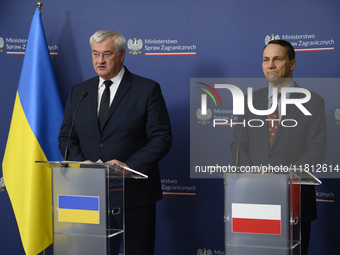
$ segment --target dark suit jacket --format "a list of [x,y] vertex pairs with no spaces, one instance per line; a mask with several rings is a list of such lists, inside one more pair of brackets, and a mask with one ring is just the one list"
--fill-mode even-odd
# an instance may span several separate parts
[[154,81],[132,74],[125,66],[125,72],[110,108],[102,132],[100,132],[97,115],[97,96],[99,77],[95,77],[73,87],[65,108],[65,114],[59,136],[59,148],[63,156],[65,150],[68,136],[75,110],[82,93],[88,90],[88,95],[82,101],[79,106],[69,146],[69,153],[68,160],[75,161],[90,160],[94,162],[100,159],[104,162],[114,159],[124,162],[131,168],[148,175],[149,179],[143,180],[127,179],[125,189],[125,204],[126,208],[140,206],[155,202],[162,198],[158,165],[159,160],[171,149],[172,138],[169,117],[159,84]]
[[[242,137],[240,140],[240,166],[257,166],[270,164],[272,166],[289,166],[292,164],[298,166],[307,164],[311,166],[321,163],[325,157],[326,153],[326,125],[324,100],[317,94],[311,91],[311,98],[304,106],[313,116],[305,116],[295,105],[287,104],[287,112],[286,116],[282,116],[281,121],[285,119],[295,119],[299,124],[295,127],[285,127],[279,125],[272,147],[270,149],[269,138],[269,131],[267,122],[268,116],[258,116],[251,113],[247,107],[245,107],[247,120],[252,119],[261,119],[266,123],[261,127],[250,127],[246,126],[242,132]],[[314,186],[309,186],[303,185],[301,192],[301,213],[303,221],[313,220],[317,218],[316,210],[315,191]],[[268,109],[268,87],[253,92],[253,104],[255,109],[262,110]],[[237,146],[242,125],[237,125],[234,132],[234,136],[231,145],[231,150],[234,163],[236,156]],[[289,98],[300,98],[305,96],[302,93],[292,93]],[[240,116],[238,120],[243,120],[245,116]],[[286,125],[293,125],[291,122]]]

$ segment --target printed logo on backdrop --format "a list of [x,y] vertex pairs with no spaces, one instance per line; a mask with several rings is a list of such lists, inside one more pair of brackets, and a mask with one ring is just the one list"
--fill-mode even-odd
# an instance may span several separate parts
[[285,40],[291,43],[295,50],[295,52],[314,51],[323,51],[334,50],[335,40],[331,38],[321,38],[319,37],[315,34],[290,34],[276,35],[272,34],[270,35],[266,35],[264,41],[266,46],[270,42],[268,41],[280,39]]
[[[0,52],[6,51],[4,52],[9,55],[24,55],[25,53],[26,47],[28,40],[29,39],[17,38],[6,38],[0,37]],[[58,55],[58,46],[56,45],[51,45],[53,46],[48,46],[48,49],[50,53],[50,55]]]
[[211,250],[209,249],[203,248],[203,251],[202,249],[198,249],[197,254],[198,255],[212,255],[213,254]]
[[280,36],[278,35],[271,34],[270,37],[268,34],[265,38],[265,45],[267,45],[270,41],[275,40],[279,40],[280,38]]
[[4,190],[5,186],[4,181],[2,176],[0,179],[0,192],[4,192]]
[[335,114],[335,120],[337,121],[336,124],[339,125],[340,123],[340,109],[337,108],[335,111],[334,116]]
[[168,56],[170,55],[175,56],[192,55],[196,55],[196,52],[197,48],[195,44],[191,44],[183,43],[176,39],[144,39],[144,44],[145,56]]
[[214,252],[210,249],[203,248],[203,251],[202,249],[198,249],[197,254],[198,255],[223,255],[225,254],[224,251],[220,250],[214,250]]
[[196,194],[196,186],[192,185],[183,185],[178,182],[178,180],[174,179],[162,179],[161,182],[161,186],[163,194],[164,195],[178,195],[195,196]]
[[127,44],[129,51],[130,49],[129,54],[136,55],[141,54],[141,53],[140,49],[141,50],[143,46],[143,41],[140,39],[137,40],[135,37],[132,41],[132,39],[129,39]]
[[334,203],[335,201],[335,195],[332,191],[324,192],[320,191],[316,191],[316,201],[319,202],[330,203]]
[[1,36],[0,39],[0,52],[3,52],[2,48],[4,47],[4,40]]
[[145,52],[145,56],[168,56],[170,55],[175,56],[192,55],[196,55],[196,50],[197,48],[195,44],[182,44],[176,39],[146,39],[142,40],[142,39],[133,38],[128,40],[127,45],[129,50],[129,54],[136,55],[141,54],[143,49]]

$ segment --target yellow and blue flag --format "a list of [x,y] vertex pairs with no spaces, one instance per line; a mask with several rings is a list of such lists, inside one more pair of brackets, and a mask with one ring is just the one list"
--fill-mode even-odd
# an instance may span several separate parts
[[91,196],[80,196],[62,195],[58,195],[58,221],[61,222],[82,223],[89,224],[100,224],[99,209],[99,197]]
[[63,108],[47,45],[39,8],[37,8],[32,21],[18,87],[15,100],[13,112],[3,163],[3,177],[12,205],[18,226],[25,253],[29,255],[38,254],[52,243],[52,210],[51,177],[50,169],[35,163],[35,161],[62,160],[61,154],[58,150],[58,142],[57,138],[63,117]]

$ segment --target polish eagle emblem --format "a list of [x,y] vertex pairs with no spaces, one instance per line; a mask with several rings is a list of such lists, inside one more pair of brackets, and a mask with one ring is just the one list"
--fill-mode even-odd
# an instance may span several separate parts
[[5,184],[4,183],[3,177],[1,177],[0,180],[0,191],[4,191]]
[[204,247],[202,251],[202,249],[198,249],[197,254],[198,255],[212,255],[213,254],[211,250],[209,248],[208,250],[205,248]]
[[271,36],[267,35],[265,38],[265,44],[266,46],[269,42],[270,41],[275,40],[279,40],[280,38],[280,36],[278,35],[271,34]]
[[132,39],[129,39],[127,44],[129,51],[130,49],[129,54],[137,55],[142,53],[141,52],[140,50],[141,50],[143,46],[143,43],[141,39],[138,39],[138,41],[135,37],[132,41]]
[[209,109],[207,109],[206,115],[202,114],[201,109],[199,109],[196,111],[196,115],[199,120],[198,123],[204,125],[209,124],[210,122],[209,120],[212,116],[212,111]]
[[336,124],[339,125],[340,123],[340,109],[337,108],[335,111],[335,119],[337,120]]
[[3,50],[1,50],[1,48],[5,47],[4,46],[4,39],[1,37],[0,37],[0,52],[3,52]]

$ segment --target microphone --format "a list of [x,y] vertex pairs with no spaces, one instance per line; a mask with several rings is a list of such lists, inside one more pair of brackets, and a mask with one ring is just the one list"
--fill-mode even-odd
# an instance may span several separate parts
[[67,160],[69,149],[68,151],[69,143],[70,139],[72,131],[73,131],[73,127],[75,122],[76,114],[77,116],[77,111],[81,101],[88,95],[88,91],[84,91],[81,95],[80,99],[76,107],[72,122],[68,138],[65,150],[64,158],[65,162]]

